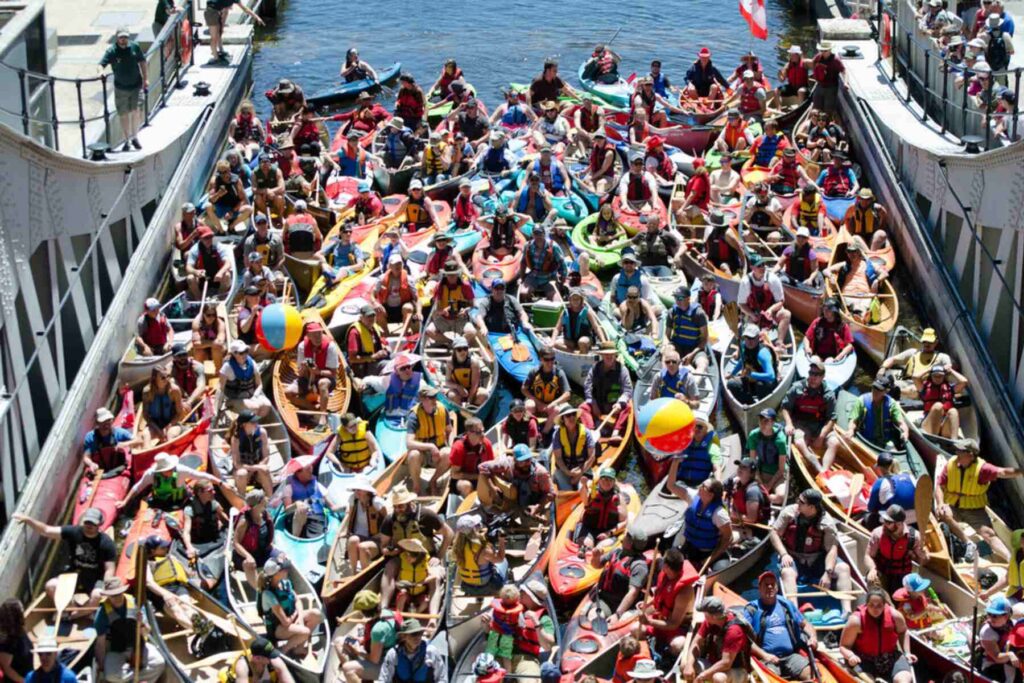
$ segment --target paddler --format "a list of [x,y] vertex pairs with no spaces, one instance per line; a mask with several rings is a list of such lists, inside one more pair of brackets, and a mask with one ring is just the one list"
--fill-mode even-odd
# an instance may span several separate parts
[[[586,497],[591,483],[591,471],[596,463],[598,443],[594,433],[580,423],[577,408],[565,402],[558,411],[558,426],[551,439],[551,458],[555,484],[560,491],[579,491]],[[549,417],[549,421],[553,423],[553,419]]]
[[488,145],[481,147],[474,162],[479,171],[486,176],[506,178],[511,175],[514,163],[513,159],[506,144],[506,136],[502,131],[496,130],[491,132]]
[[995,556],[1005,559],[1011,559],[1010,551],[994,530],[993,522],[988,513],[988,490],[992,482],[998,479],[1011,479],[1024,476],[1024,470],[1016,467],[998,467],[979,457],[980,448],[976,439],[966,438],[953,441],[954,458],[950,459],[938,473],[935,490],[935,508],[937,516],[948,525],[953,534],[967,545],[968,562],[972,561],[977,549],[963,526],[968,525],[987,542]]
[[[11,520],[28,526],[36,533],[50,540],[62,542],[68,559],[64,571],[76,573],[75,593],[88,596],[88,602],[79,608],[75,605],[68,606],[71,612],[77,609],[90,610],[98,606],[103,597],[102,588],[105,581],[114,577],[116,559],[118,554],[112,538],[99,530],[105,519],[103,513],[99,508],[91,507],[85,510],[76,525],[53,526],[19,513],[13,515]],[[47,580],[45,588],[46,592],[52,602],[58,585],[58,577]]]
[[745,247],[741,247],[736,231],[729,226],[723,213],[717,209],[711,209],[707,219],[707,226],[703,242],[699,248],[703,248],[703,253],[697,252],[696,259],[702,265],[708,265],[729,275],[742,269],[741,254],[746,255]]
[[[512,644],[511,673],[515,676],[525,680],[542,680],[540,655],[544,652],[551,652],[556,644],[554,623],[551,615],[547,611],[549,593],[542,575],[534,573],[519,585],[519,603],[523,608],[519,625],[515,631]],[[485,628],[490,629],[492,614],[490,610],[482,613],[480,619]],[[478,683],[483,683],[483,679],[477,678]]]
[[282,554],[265,562],[261,578],[258,602],[258,610],[267,633],[272,635],[277,642],[286,641],[282,647],[282,652],[300,662],[307,655],[312,636],[324,619],[322,611],[316,608],[303,608],[299,606],[297,594],[289,577],[292,567],[287,557]]
[[703,482],[713,476],[715,472],[714,460],[721,458],[721,449],[715,432],[711,427],[706,416],[695,414],[693,438],[681,455],[673,458],[666,480],[666,488],[680,499],[690,501]]
[[729,390],[740,403],[749,405],[771,394],[778,381],[774,357],[771,349],[761,341],[761,333],[757,326],[749,323],[742,328],[742,341],[738,356],[730,369],[726,372],[725,377]]
[[752,71],[755,82],[767,88],[768,86],[763,67],[760,62],[759,58],[753,50],[749,50],[741,55],[739,65],[735,68],[730,77],[731,83],[738,88],[740,86],[746,71]]
[[634,120],[642,110],[653,127],[667,127],[669,123],[666,111],[675,114],[686,114],[685,111],[673,105],[665,96],[658,93],[655,88],[653,79],[648,76],[637,79],[637,89],[631,98],[630,105]]
[[903,615],[907,623],[908,628],[915,630],[926,628],[932,624],[947,619],[947,613],[942,605],[932,600],[930,596],[936,594],[930,588],[932,581],[915,572],[904,576],[902,587],[895,591],[892,596],[894,605]]
[[779,96],[790,98],[796,97],[800,103],[808,97],[810,85],[810,69],[812,62],[804,58],[801,46],[792,44],[787,51],[788,57],[786,64],[777,72],[780,83],[778,90]]
[[[282,285],[285,278],[285,254],[283,242],[279,234],[271,231],[267,213],[265,211],[257,213],[254,217],[255,231],[245,239],[242,248],[243,253],[250,254],[254,252],[261,254],[261,263],[271,271],[274,280]],[[279,217],[284,213],[278,213]]]
[[194,628],[193,616],[197,617],[200,623],[210,624],[201,612],[196,611],[188,585],[194,579],[184,564],[170,554],[171,540],[154,534],[144,538],[140,546],[146,551],[146,573],[147,598],[152,601],[156,610],[164,613],[185,629]]
[[590,560],[591,566],[602,571],[595,590],[594,599],[590,611],[586,616],[592,623],[596,616],[606,617],[609,627],[614,627],[622,619],[641,604],[650,570],[650,562],[644,555],[648,541],[647,532],[635,526],[628,527],[623,537],[621,546],[606,554],[601,546],[593,549]]
[[522,385],[521,390],[526,401],[526,407],[529,413],[537,418],[545,420],[544,434],[549,436],[558,418],[562,415],[562,409],[568,406],[572,394],[567,376],[562,368],[557,364],[555,349],[549,346],[545,346],[538,351],[541,364],[530,369]]
[[797,161],[797,150],[795,146],[787,146],[782,152],[781,156],[776,157],[771,163],[768,174],[765,179],[776,194],[791,194],[812,181],[803,166]]
[[443,570],[440,558],[446,557],[447,551],[453,539],[453,531],[437,513],[418,502],[416,494],[411,492],[403,483],[392,488],[390,499],[393,511],[385,518],[380,531],[380,546],[386,559],[381,585],[383,604],[391,604],[396,588],[400,565],[398,542],[404,539],[418,539],[426,548],[430,556],[429,564],[432,571],[439,572]]
[[956,439],[960,434],[960,414],[955,402],[958,396],[962,396],[969,386],[968,378],[949,365],[935,363],[932,367],[927,377],[916,381],[919,396],[923,404],[924,418],[921,424],[921,432],[949,439]]
[[543,224],[551,221],[557,216],[557,212],[553,206],[550,195],[544,187],[539,174],[528,170],[526,181],[514,197],[511,203],[515,208],[516,212],[529,216],[534,222],[537,229],[541,229]]
[[448,680],[447,653],[443,653],[431,643],[427,642],[424,637],[426,630],[416,618],[404,619],[398,630],[398,643],[388,651],[381,666],[378,683],[434,683]]
[[473,322],[479,331],[481,339],[488,339],[488,334],[497,333],[508,335],[514,334],[518,329],[533,329],[529,317],[522,306],[516,298],[507,294],[507,287],[505,281],[500,277],[493,280],[491,284],[491,290],[488,296],[477,300],[473,313]]
[[351,413],[345,413],[339,417],[340,424],[337,430],[337,446],[334,452],[329,451],[326,455],[341,472],[354,473],[373,473],[377,471],[383,457],[380,447],[366,421]]
[[534,143],[543,155],[545,146],[551,154],[562,154],[567,146],[573,142],[573,132],[567,119],[562,116],[557,103],[549,100],[541,103],[540,107],[542,115],[533,122],[530,134]]
[[[835,588],[841,591],[852,590],[850,566],[838,559],[839,544],[837,523],[835,519],[825,511],[822,493],[815,488],[807,488],[799,494],[796,503],[783,507],[772,525],[769,537],[775,551],[778,555],[785,595],[797,596],[797,583],[808,585],[817,584],[828,589]],[[843,611],[848,613],[851,607],[850,600],[842,600]]]
[[201,225],[197,231],[197,241],[188,252],[185,264],[186,280],[190,297],[194,300],[203,299],[205,290],[204,283],[210,290],[208,294],[226,294],[232,287],[234,275],[234,256],[223,243],[214,243],[213,231],[205,225]]
[[216,488],[211,482],[199,481],[192,484],[193,493],[191,501],[184,509],[184,522],[182,526],[181,540],[187,556],[191,561],[201,556],[201,550],[211,552],[209,547],[214,546],[219,554],[223,547],[223,532],[227,527],[229,519],[221,504],[216,500]]
[[257,216],[264,216],[272,210],[278,217],[279,222],[284,215],[285,211],[285,179],[279,167],[273,163],[273,157],[266,152],[259,155],[259,163],[257,168],[253,173],[253,196],[254,208]]
[[843,219],[843,226],[852,235],[858,235],[866,240],[870,240],[870,251],[879,251],[886,248],[888,239],[884,229],[887,221],[887,212],[884,206],[875,201],[874,192],[869,188],[861,188],[854,203],[847,210]]
[[181,207],[180,220],[172,227],[172,235],[176,249],[183,253],[187,253],[197,237],[196,231],[201,224],[200,220],[197,216],[195,205],[191,202],[184,202]]
[[686,85],[682,94],[681,99],[709,98],[713,103],[723,99],[723,92],[729,89],[729,83],[717,68],[711,62],[711,50],[705,46],[699,50],[697,58],[689,68],[685,76]]
[[571,179],[564,164],[555,154],[556,150],[549,141],[539,145],[539,157],[530,166],[531,171],[540,176],[542,184],[551,196],[561,197],[566,195],[569,190]]
[[[683,554],[695,566],[706,566],[713,572],[721,569],[730,562],[728,550],[733,538],[730,515],[724,504],[724,486],[720,480],[709,476],[699,487],[684,515],[684,526],[677,539],[677,547],[681,547]],[[682,543],[678,542],[681,537]]]
[[777,333],[775,348],[781,351],[788,348],[787,340],[792,318],[791,312],[785,308],[785,294],[781,279],[774,271],[768,269],[765,260],[757,253],[748,256],[749,272],[746,277],[740,280],[737,298],[740,308],[748,323],[757,325],[762,329],[776,329]]
[[353,375],[358,378],[380,375],[384,361],[390,356],[389,346],[383,336],[383,332],[376,322],[378,310],[369,304],[363,304],[359,310],[359,319],[348,329],[346,344],[346,356]]
[[687,229],[699,221],[703,222],[703,216],[709,209],[711,184],[706,164],[703,158],[697,158],[692,161],[693,173],[687,180],[683,190],[684,201],[674,210],[677,223],[685,225]]
[[[453,108],[447,118],[449,129],[458,141],[460,133],[464,138],[464,142],[468,144],[472,150],[471,157],[487,138],[490,131],[490,122],[483,114],[479,101],[475,97],[471,97],[457,107]],[[456,171],[453,167],[453,175],[463,172],[462,170]]]
[[526,104],[524,99],[516,88],[511,86],[502,88],[502,94],[505,98],[504,102],[493,111],[490,117],[490,123],[495,126],[500,124],[504,128],[513,132],[521,130],[535,121],[537,117],[532,108]]
[[223,385],[223,392],[226,399],[225,407],[237,413],[247,409],[253,411],[260,419],[271,413],[272,405],[262,390],[262,380],[257,366],[250,354],[250,348],[246,341],[238,338],[229,344],[230,355],[220,368],[219,375]]
[[[430,132],[428,139],[428,143],[421,156],[421,163],[419,173],[419,180],[426,185],[431,186],[444,181],[450,177],[452,152],[451,147],[439,132]],[[413,187],[410,183],[410,192]]]
[[866,600],[848,619],[841,634],[839,649],[849,668],[862,680],[883,680],[895,683],[911,683],[915,680],[912,666],[918,659],[911,651],[910,633],[905,619],[901,613],[888,604],[886,594],[881,588],[873,587],[868,589]]
[[[750,195],[745,201],[743,207],[743,220],[752,230],[766,232],[768,228],[782,225],[783,209],[779,199],[771,193],[767,182],[759,182],[750,187]],[[768,239],[773,240],[773,235],[769,232]]]
[[550,238],[544,226],[535,224],[530,240],[525,247],[520,269],[521,281],[519,292],[520,298],[526,301],[538,298],[559,302],[562,298],[555,284],[565,279],[568,273],[564,253],[560,245]]
[[829,163],[834,153],[847,150],[847,145],[843,132],[838,125],[832,122],[828,112],[812,110],[807,119],[795,133],[795,138],[803,140],[803,155],[811,161]]
[[[75,673],[68,667],[57,659],[61,649],[58,645],[56,638],[43,636],[36,639],[33,645],[30,640],[26,645],[24,656],[26,661],[23,681],[31,683],[76,683],[78,679]],[[14,681],[18,681],[20,675],[11,668],[13,674],[6,674],[5,678]],[[10,654],[4,653],[8,659],[12,659]],[[31,658],[34,652],[36,661]]]
[[[906,416],[899,402],[888,395],[889,383],[877,378],[873,381],[870,394],[862,395],[852,408],[847,429],[842,433],[848,439],[858,435],[869,442],[878,446],[884,446],[890,441],[900,448],[909,439],[909,427]],[[838,425],[836,430],[843,430]]]
[[587,428],[593,430],[597,425],[601,424],[599,437],[603,437],[607,422],[612,425],[609,441],[615,443],[621,441],[632,409],[630,403],[633,391],[633,386],[628,370],[618,357],[618,350],[614,342],[603,341],[597,350],[600,359],[592,366],[585,379],[584,393],[585,401],[580,406],[580,419]]
[[881,315],[878,296],[889,276],[885,267],[878,267],[864,255],[866,247],[860,237],[856,237],[846,245],[846,257],[826,270],[826,275],[832,277],[836,285],[841,291],[847,307],[851,315],[860,322],[867,324],[877,323]]
[[727,110],[725,124],[714,142],[714,148],[724,155],[749,149],[754,142],[754,136],[747,123],[737,108],[733,107]]
[[346,83],[350,83],[362,80],[368,80],[374,83],[378,82],[379,78],[377,73],[370,64],[360,59],[358,50],[355,48],[350,48],[346,53],[345,61],[340,69],[339,76],[344,79]]
[[484,524],[481,515],[469,514],[459,518],[456,525],[455,538],[452,547],[452,553],[457,570],[461,588],[464,593],[471,596],[495,595],[507,581],[509,566],[505,555],[507,540],[502,530],[498,527],[496,538],[492,538]]
[[447,58],[444,63],[440,75],[430,88],[426,91],[428,96],[432,98],[436,97],[443,100],[449,95],[452,84],[463,79],[463,72],[457,64],[456,60],[452,58]]
[[218,477],[194,469],[181,464],[178,458],[162,451],[155,456],[154,462],[138,480],[122,501],[117,502],[116,506],[118,511],[128,507],[130,503],[146,489],[151,489],[147,501],[150,506],[165,511],[179,510],[188,503],[191,493],[186,485],[186,479],[207,481],[219,486],[222,482]]
[[132,448],[140,444],[142,439],[136,439],[131,431],[122,427],[113,427],[114,415],[107,407],[101,407],[96,410],[95,416],[94,429],[88,432],[83,441],[83,463],[86,471],[90,476],[100,470],[108,477],[124,471],[127,465],[127,458]]
[[617,194],[623,205],[628,205],[636,212],[651,212],[655,210],[653,202],[658,193],[657,182],[652,174],[644,169],[644,156],[635,152],[630,159],[628,172],[623,174],[618,186]]
[[[425,145],[412,128],[408,124],[416,126],[416,122],[422,120],[422,107],[419,111],[419,118],[413,118],[404,113],[395,116],[390,119],[384,129],[383,147],[381,157],[384,167],[390,170],[398,170],[417,164],[419,160],[419,155]],[[398,110],[396,105],[396,115]]]
[[573,128],[576,134],[575,138],[576,148],[580,156],[587,156],[593,145],[594,137],[599,131],[603,133],[605,126],[605,113],[604,108],[595,102],[594,96],[589,93],[584,93],[580,104],[573,115]]
[[379,593],[368,589],[357,592],[352,602],[352,611],[361,613],[366,622],[356,625],[355,630],[343,636],[337,636],[332,644],[340,661],[340,671],[344,681],[378,680],[384,656],[398,643],[398,629],[404,619],[391,610],[383,609]]
[[830,297],[822,304],[822,314],[812,322],[807,331],[805,337],[807,339],[810,353],[827,361],[840,362],[854,352],[853,336],[848,323],[840,317],[839,312],[840,305],[837,299]]
[[[436,343],[445,346],[451,346],[453,336],[460,334],[468,339],[475,339],[476,333],[471,317],[474,300],[473,287],[463,278],[463,271],[456,260],[449,260],[444,264],[443,276],[436,288],[434,298],[435,311],[426,330],[427,336]],[[482,329],[481,334],[485,335],[486,331]],[[492,282],[492,292],[495,287]]]
[[485,434],[483,422],[479,418],[471,417],[465,421],[465,433],[455,441],[451,448],[450,459],[452,473],[451,478],[450,491],[465,498],[476,488],[479,481],[481,464],[493,460],[495,456],[493,446],[489,438]]
[[[316,109],[307,104],[299,112],[291,128],[289,138],[294,146],[304,156],[317,157],[321,152],[321,128],[318,124],[320,120],[316,115]],[[361,105],[356,113],[360,113],[365,110]]]
[[[836,414],[836,392],[825,383],[826,366],[823,360],[815,355],[809,360],[808,377],[796,381],[789,389],[779,410],[784,421],[786,437],[792,437],[792,445],[799,451],[805,462],[809,463],[814,470],[828,469],[834,460],[839,441],[834,433]],[[820,464],[814,452],[826,449],[823,460],[827,465]]]
[[699,578],[695,569],[678,548],[670,548],[665,554],[657,571],[657,580],[653,587],[650,600],[643,603],[639,620],[640,632],[651,637],[652,654],[660,661],[676,661],[685,646],[683,622],[692,611],[695,595],[694,585]]
[[482,196],[478,194],[474,195],[473,190],[473,183],[467,178],[463,178],[459,183],[457,196],[452,203],[454,227],[459,230],[469,230],[481,215],[480,207],[476,203],[482,200]]
[[349,486],[352,493],[343,522],[342,532],[347,538],[347,557],[350,566],[354,572],[367,568],[373,560],[380,556],[381,527],[387,513],[384,497],[378,495],[376,489],[364,475],[357,475],[351,479]]
[[675,398],[686,403],[692,408],[698,407],[701,401],[697,380],[690,366],[682,363],[679,353],[674,349],[668,349],[662,352],[661,359],[663,369],[654,375],[651,385],[649,395],[652,400],[658,398]]
[[225,683],[236,683],[240,681],[260,682],[267,681],[279,683],[293,683],[294,679],[281,656],[280,652],[271,641],[264,637],[258,635],[248,646],[248,655],[242,654],[233,662],[227,672],[223,674]]
[[780,130],[778,123],[775,119],[768,119],[764,124],[762,134],[755,139],[751,145],[750,150],[754,165],[763,168],[767,168],[789,148],[789,140]]
[[741,78],[736,87],[737,106],[741,117],[763,119],[768,115],[767,94],[762,81],[757,78],[758,74],[747,68],[741,73]]
[[[223,362],[227,349],[227,320],[218,313],[218,304],[207,299],[191,325],[191,355],[201,362],[212,360],[216,366]],[[259,275],[252,278],[253,283],[262,277],[265,282],[270,283],[274,277],[274,273],[268,269],[262,266],[262,257],[258,252],[254,252],[249,255],[250,263],[256,262],[261,268],[266,277]],[[250,275],[252,271],[247,268],[246,276]],[[247,286],[243,278],[243,284]]]
[[[978,673],[994,681],[1014,681],[1021,665],[1015,649],[1007,647],[1014,626],[1011,617],[1011,603],[1004,595],[997,595],[990,599],[985,609],[986,618],[980,627],[977,635],[980,652],[976,652],[974,656],[981,661]],[[1007,675],[1007,667],[1012,669],[1014,676]]]
[[481,476],[478,480],[478,494],[485,511],[504,510],[521,510],[533,515],[540,514],[555,499],[555,492],[547,468],[536,461],[529,447],[523,444],[519,444],[513,447],[511,456],[505,455],[480,465],[479,469]]
[[417,296],[406,271],[402,254],[395,251],[386,260],[387,267],[374,288],[374,303],[376,314],[376,324],[382,328],[391,323],[399,323],[409,319],[410,326],[407,332],[417,331],[422,323],[422,315],[416,302]]
[[776,266],[776,270],[780,279],[784,284],[801,285],[808,287],[820,287],[821,279],[817,254],[810,242],[810,232],[808,228],[801,225],[796,230],[796,237],[795,242],[785,248]]
[[579,544],[581,557],[583,553],[601,544],[608,545],[624,532],[628,523],[627,499],[618,486],[616,471],[610,467],[602,467],[595,486],[591,488],[584,503],[583,515],[573,534],[574,541]]
[[619,78],[618,67],[622,57],[602,44],[597,44],[594,49],[591,56],[584,65],[583,72],[585,78],[604,84],[615,84]]
[[313,404],[312,397],[316,398],[315,404],[318,417],[316,431],[323,431],[327,429],[327,413],[330,396],[337,386],[337,378],[341,364],[341,352],[331,335],[325,332],[322,324],[317,319],[306,323],[304,338],[299,342],[295,364],[296,372],[296,380],[285,387],[285,395],[295,403]]
[[250,484],[259,485],[269,497],[274,491],[270,466],[270,437],[266,430],[259,424],[259,419],[253,411],[247,409],[239,412],[229,435],[229,452],[232,463],[236,490],[240,493],[247,491]]
[[903,507],[894,503],[881,513],[882,526],[872,531],[864,561],[868,584],[877,583],[890,592],[902,585],[903,577],[911,572],[913,561],[923,566],[931,556],[924,544],[921,532],[906,523],[906,513]]
[[519,444],[523,444],[529,447],[531,451],[536,450],[538,444],[539,432],[537,419],[528,413],[524,399],[514,399],[510,405],[508,418],[505,422],[503,428],[500,432],[500,439],[494,444],[500,448],[510,449]]
[[838,151],[833,154],[831,162],[828,166],[822,169],[817,179],[816,183],[826,197],[854,197],[859,193],[860,187],[854,171],[847,164],[847,155]]
[[267,510],[267,497],[262,489],[254,489],[245,493],[245,506],[237,518],[232,538],[232,566],[236,569],[242,569],[250,586],[258,590],[257,570],[269,559],[279,553],[272,545],[274,534],[274,522]]
[[825,223],[826,213],[822,196],[816,183],[809,181],[802,188],[796,204],[796,210],[791,221],[786,227],[792,230],[798,230],[801,226],[809,231],[809,235],[818,236],[825,236]]
[[491,260],[499,260],[510,256],[517,251],[517,242],[523,226],[528,222],[527,218],[511,214],[506,206],[499,202],[495,207],[493,215],[490,221],[490,229],[486,235],[488,242],[486,257]]
[[738,461],[736,474],[725,481],[724,488],[728,504],[731,522],[738,532],[734,534],[734,543],[750,537],[747,525],[758,524],[767,524],[771,515],[771,504],[768,489],[758,479],[758,462],[755,458],[746,457]]
[[931,367],[936,364],[947,366],[951,365],[951,360],[948,354],[937,350],[938,341],[936,332],[934,328],[925,328],[920,336],[921,349],[909,348],[893,356],[890,356],[883,361],[878,372],[878,377],[885,377],[887,372],[895,368],[902,369],[902,376],[897,385],[899,398],[912,399],[919,396],[917,386],[918,382],[929,376]]
[[[732,615],[718,596],[705,597],[697,609],[704,614],[704,621],[700,624],[690,650],[682,655],[682,678],[689,683],[743,683],[751,678],[751,649],[755,634],[747,622]],[[697,674],[698,668],[703,669]]]
[[552,343],[554,347],[561,350],[583,354],[589,353],[594,343],[599,343],[606,339],[606,334],[595,312],[587,303],[582,289],[575,287],[570,290],[567,305],[560,315],[552,336]]
[[723,304],[721,293],[718,286],[715,273],[706,272],[700,276],[700,287],[697,293],[697,300],[703,310],[711,322],[721,319]]
[[[439,613],[444,592],[443,576],[433,571],[430,564],[431,558],[426,546],[417,538],[406,538],[398,541],[399,555],[399,569],[396,583],[397,591],[394,597],[393,606],[398,612],[413,612],[417,613],[428,612],[432,614]],[[430,619],[427,624],[428,631],[432,632],[436,629],[437,619]]]
[[579,183],[585,189],[593,194],[602,195],[608,192],[614,186],[617,179],[614,162],[617,154],[614,145],[609,143],[604,129],[600,128],[592,133],[592,144],[586,169],[578,179]]
[[224,234],[226,230],[221,219],[228,220],[227,230],[231,230],[237,225],[247,220],[252,212],[252,207],[246,202],[246,192],[240,177],[231,172],[230,164],[225,159],[217,162],[215,172],[208,185],[208,202],[205,212],[205,220],[207,225],[220,234]]
[[883,450],[878,456],[872,469],[877,477],[871,488],[867,505],[868,516],[863,523],[866,528],[872,530],[881,525],[881,513],[893,504],[899,504],[906,511],[908,524],[916,523],[915,501],[916,489],[916,481],[910,473],[900,472],[899,465],[895,460],[891,451]]
[[485,368],[477,350],[471,349],[468,340],[462,336],[457,336],[452,343],[452,354],[451,361],[445,365],[445,376],[444,389],[445,395],[453,405],[465,408],[477,407],[485,404],[490,394],[488,387],[483,385],[482,380]]
[[302,88],[287,78],[281,78],[274,88],[265,92],[266,97],[273,107],[273,120],[271,124],[290,121],[306,103],[305,97]]
[[[95,673],[98,680],[108,683],[151,682],[162,680],[166,666],[166,661],[149,637],[149,626],[138,610],[133,596],[126,594],[130,588],[120,577],[111,577],[104,582],[102,592],[104,600],[96,611],[93,625],[96,635],[94,647]],[[138,673],[135,673],[135,642],[141,642],[143,646]],[[137,629],[141,629],[141,637],[137,635]]]
[[[444,267],[448,262],[453,261],[458,265],[461,275],[466,278],[471,278],[472,274],[466,266],[462,257],[454,247],[452,235],[447,232],[436,232],[428,244],[431,248],[423,273],[431,281],[441,280],[444,276]],[[496,211],[494,222],[497,229],[506,225],[514,232],[516,220],[510,220],[503,225],[498,218],[500,212]],[[491,242],[492,248],[496,242],[496,233],[501,233],[500,229],[492,230]],[[426,288],[428,293],[435,291],[429,282]],[[514,239],[513,246],[509,246],[509,253],[514,248]]]
[[235,151],[248,161],[254,158],[259,152],[261,146],[266,137],[265,129],[260,119],[256,116],[253,102],[249,100],[244,100],[239,106],[239,114],[230,121],[228,129],[228,138]]
[[437,399],[440,390],[428,384],[422,384],[418,389],[418,404],[411,409],[406,421],[406,446],[408,450],[407,461],[413,491],[417,496],[422,493],[421,472],[423,467],[434,468],[434,472],[428,484],[428,491],[435,492],[437,488],[437,481],[449,468],[449,460],[451,437],[453,426],[446,408]]
[[751,645],[753,654],[772,672],[785,680],[816,681],[816,675],[808,657],[802,650],[816,650],[818,643],[815,628],[811,622],[803,617],[796,604],[784,597],[778,595],[779,581],[774,572],[765,570],[758,578],[758,599],[749,602],[743,609],[743,614],[755,635]]
[[710,197],[712,203],[721,204],[740,199],[741,189],[741,175],[733,167],[734,158],[731,152],[724,152],[720,160],[720,168],[710,173]]
[[346,121],[350,132],[355,131],[365,135],[377,129],[381,123],[390,119],[391,115],[381,104],[375,101],[375,96],[369,92],[363,91],[356,97],[356,107],[352,110],[321,119],[332,121]]
[[307,204],[305,200],[299,199],[294,202],[292,214],[286,219],[282,234],[284,249],[287,254],[306,254],[319,251],[323,242],[323,238],[315,219],[307,210]]
[[640,268],[641,263],[635,251],[630,245],[622,250],[620,258],[621,270],[612,277],[608,287],[611,294],[610,301],[613,305],[613,310],[618,318],[622,319],[624,314],[624,305],[629,301],[628,297],[630,288],[636,288],[638,297],[650,302],[655,298],[652,294],[650,279]]
[[384,217],[386,210],[382,198],[372,188],[372,182],[365,178],[358,181],[357,188],[358,195],[348,200],[344,207],[353,210],[356,223],[362,225],[370,222],[374,219]]
[[360,247],[352,241],[353,226],[351,222],[345,222],[338,231],[337,237],[325,243],[320,251],[316,252],[315,257],[319,263],[322,274],[327,283],[328,289],[340,280],[356,274],[365,269],[368,256],[364,253]]

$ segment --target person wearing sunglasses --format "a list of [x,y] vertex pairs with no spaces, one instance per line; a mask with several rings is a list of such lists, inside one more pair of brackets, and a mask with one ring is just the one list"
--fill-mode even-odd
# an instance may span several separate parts
[[830,464],[834,459],[838,441],[834,433],[836,404],[836,392],[825,384],[825,363],[820,357],[814,356],[809,361],[808,377],[793,383],[779,408],[786,436],[793,438],[792,445],[812,468],[817,470],[821,467],[815,454],[825,448],[824,461]]

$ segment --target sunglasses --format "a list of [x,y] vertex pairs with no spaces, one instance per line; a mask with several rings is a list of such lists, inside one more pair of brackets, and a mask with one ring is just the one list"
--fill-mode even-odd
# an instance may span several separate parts
[[398,370],[396,371],[401,372],[409,371],[412,369],[411,366],[404,366],[396,369]]
[[680,361],[676,360],[666,360],[663,362],[667,365],[678,365]]

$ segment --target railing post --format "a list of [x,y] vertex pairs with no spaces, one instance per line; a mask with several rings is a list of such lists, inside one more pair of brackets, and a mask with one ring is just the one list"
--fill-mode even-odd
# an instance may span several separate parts
[[967,92],[969,84],[969,80],[967,77],[967,71],[965,68],[964,76],[965,76],[963,84],[961,89],[962,93],[961,114],[961,129],[958,134],[961,137],[967,133],[968,100],[968,96]]
[[86,126],[82,93],[82,81],[79,79],[75,79],[75,83],[78,109],[78,117],[81,139],[83,158],[88,158],[88,154],[86,137]]
[[1012,132],[1010,139],[1011,143],[1017,139],[1018,129],[1018,118],[1020,94],[1021,74],[1021,68],[1017,67],[1015,70],[1015,79],[1014,96]]
[[28,104],[26,88],[26,72],[20,69],[18,73],[21,99],[22,115],[23,133],[27,136],[29,136],[29,119]]
[[57,112],[57,105],[55,91],[55,79],[51,78],[48,81],[48,85],[50,97],[51,115],[51,122],[53,133],[54,147],[56,151],[60,152],[59,129],[59,120]]
[[948,59],[944,59],[942,70],[943,80],[941,102],[941,110],[942,114],[941,127],[941,132],[944,134],[947,128],[946,122],[947,112],[947,105],[948,87],[950,75],[949,68],[950,64]]
[[987,95],[985,105],[985,115],[984,119],[985,133],[985,150],[989,149],[991,134],[991,116],[993,100],[993,88],[995,80],[995,73],[992,73],[988,80]]
[[927,111],[929,100],[929,80],[930,60],[931,50],[924,50],[924,63],[922,89],[922,122],[926,122],[928,117]]
[[908,49],[907,50],[908,59],[905,68],[908,74],[905,76],[906,86],[906,102],[909,104],[912,98],[911,88],[912,84],[912,79],[909,74],[913,74],[913,64],[910,58],[910,47],[912,43],[912,37],[910,33],[906,31]]
[[107,82],[107,74],[103,73],[101,77],[103,108],[103,115],[105,130],[105,140],[108,145],[112,144],[111,141],[110,117]]
[[158,109],[164,106],[166,98],[166,82],[165,78],[166,66],[166,59],[164,49],[164,43],[160,42],[158,46],[160,57],[160,76],[161,92]]

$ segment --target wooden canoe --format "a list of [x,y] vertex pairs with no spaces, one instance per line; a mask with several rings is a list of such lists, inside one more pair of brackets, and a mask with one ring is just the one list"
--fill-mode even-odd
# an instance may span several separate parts
[[[222,392],[217,398],[215,414],[211,428],[211,455],[212,471],[222,478],[230,476],[233,471],[233,465],[230,455],[230,443],[238,414],[228,408]],[[258,421],[260,426],[265,432],[269,440],[269,467],[272,478],[277,479],[282,475],[285,467],[292,455],[292,445],[285,424],[276,408],[272,405],[269,413]]]
[[[44,639],[55,638],[61,650],[60,660],[70,671],[79,672],[86,668],[92,656],[93,646],[97,635],[94,625],[95,609],[77,609],[75,600],[63,611],[60,624],[55,627],[52,622],[55,617],[55,605],[44,589],[40,592],[25,609],[24,621],[25,631],[34,644]],[[33,667],[38,667],[40,663],[38,656],[33,654]]]

